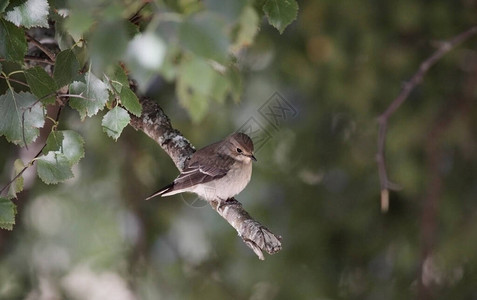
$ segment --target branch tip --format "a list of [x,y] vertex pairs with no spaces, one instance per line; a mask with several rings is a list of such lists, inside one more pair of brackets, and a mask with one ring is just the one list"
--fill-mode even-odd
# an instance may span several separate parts
[[381,190],[381,212],[383,213],[387,213],[389,209],[389,191],[388,189],[385,189]]

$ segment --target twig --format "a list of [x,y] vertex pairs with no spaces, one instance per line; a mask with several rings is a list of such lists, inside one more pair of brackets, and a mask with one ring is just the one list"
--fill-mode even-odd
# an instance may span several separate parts
[[[9,182],[0,190],[0,194],[6,189],[17,179],[26,171],[26,169],[32,165],[32,162],[31,163],[29,163]],[[43,150],[46,146],[46,142],[43,146],[35,156],[32,160],[32,161],[36,158],[41,154]]]
[[29,61],[33,61],[46,64],[54,65],[55,63],[55,62],[48,59],[36,57],[34,56],[28,56],[28,55],[24,57],[24,60]]
[[384,153],[385,151],[385,143],[387,131],[387,124],[389,119],[408,97],[409,95],[416,86],[422,82],[423,77],[431,67],[447,53],[458,45],[477,33],[477,25],[460,34],[448,41],[441,44],[439,48],[428,58],[423,62],[421,64],[418,70],[407,83],[405,83],[398,96],[393,100],[389,106],[378,118],[378,149],[376,157],[378,167],[381,190],[381,209],[384,213],[388,210],[389,204],[389,189],[396,189],[396,185],[390,182],[388,178]]
[[57,93],[50,93],[38,99],[33,103],[24,109],[23,108],[22,117],[22,121],[21,119],[22,127],[22,138],[26,149],[28,150],[28,146],[26,141],[25,132],[25,123],[24,125],[25,119],[25,114],[27,110],[31,110],[34,106],[44,99],[54,96]]
[[17,83],[27,87],[29,87],[29,85],[28,84],[16,79],[8,77],[6,77],[2,75],[0,75],[0,78],[4,78],[3,79]]
[[91,98],[88,98],[80,94],[57,94],[57,97],[63,97],[74,98],[78,98],[86,100],[95,100]]
[[[48,59],[41,58],[33,56],[26,55],[24,58],[25,61],[36,61],[36,62],[48,64],[52,65],[56,64],[54,62]],[[0,61],[8,61],[4,58],[0,58]]]
[[[179,170],[183,169],[186,160],[195,150],[189,141],[177,130],[173,128],[168,117],[162,110],[157,103],[147,98],[141,98],[141,102],[143,109],[141,117],[131,116],[131,120],[130,125],[137,130],[141,130],[158,143],[162,148],[171,158]],[[281,237],[277,236],[251,217],[243,208],[241,204],[233,198],[221,203],[213,202],[209,203],[216,212],[220,214],[238,233],[246,245],[250,247],[262,261],[264,258],[262,251],[273,254],[281,250]]]
[[[45,143],[39,151],[30,162],[12,179],[0,190],[0,195],[5,190],[17,179],[25,172],[27,168],[31,166],[37,157],[41,154],[43,150],[46,146],[47,144]],[[62,110],[62,106],[59,106],[59,108],[54,123],[57,123],[58,121]]]
[[144,2],[137,10],[134,15],[129,18],[129,22],[130,22],[136,25],[139,25],[139,21],[143,18],[142,17],[140,14],[140,12],[152,1],[148,0],[146,1],[144,1]]
[[55,54],[41,43],[34,38],[28,34],[26,32],[26,36],[29,40],[31,42],[44,53],[49,57],[52,62],[56,61],[55,60]]

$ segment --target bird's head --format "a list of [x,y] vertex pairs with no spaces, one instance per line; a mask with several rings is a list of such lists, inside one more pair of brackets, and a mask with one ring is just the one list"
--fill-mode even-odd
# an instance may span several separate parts
[[243,133],[239,133],[235,133],[227,137],[225,141],[225,144],[231,156],[236,160],[245,162],[249,163],[251,160],[258,161],[254,156],[254,147],[253,142],[249,136]]

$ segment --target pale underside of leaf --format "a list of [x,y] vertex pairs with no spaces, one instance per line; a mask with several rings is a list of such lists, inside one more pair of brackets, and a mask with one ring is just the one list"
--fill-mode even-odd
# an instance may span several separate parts
[[123,129],[129,124],[130,118],[128,112],[124,109],[118,106],[117,106],[111,110],[103,117],[102,124],[104,132],[106,132],[107,135],[116,140],[120,135]]
[[16,93],[9,90],[6,94],[0,96],[0,135],[5,135],[8,141],[23,146],[32,142],[35,141],[39,134],[39,128],[43,127],[44,123],[44,113],[42,104],[38,102],[36,97],[29,93],[19,92],[21,93]]
[[27,28],[36,27],[48,27],[48,18],[49,6],[47,0],[27,0],[26,2],[16,7],[10,11],[6,14],[5,18],[13,23],[18,26],[22,26]]
[[47,155],[41,156],[37,159],[37,172],[39,177],[47,184],[55,184],[64,181],[73,177],[70,163],[67,157],[63,154],[59,152],[55,151],[56,152],[50,151]]

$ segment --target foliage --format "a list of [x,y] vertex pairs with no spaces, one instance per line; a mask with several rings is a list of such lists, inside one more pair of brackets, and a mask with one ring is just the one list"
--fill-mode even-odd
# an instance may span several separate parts
[[16,208],[12,201],[8,199],[1,197],[0,198],[0,228],[10,230],[12,230],[15,223],[15,220]]
[[[82,1],[63,1],[29,0],[7,2],[1,6],[0,23],[0,65],[1,79],[6,83],[0,92],[0,134],[10,142],[25,147],[37,140],[47,118],[53,122],[44,150],[13,175],[18,177],[12,183],[8,199],[14,198],[23,188],[23,169],[36,163],[38,176],[46,184],[61,183],[74,176],[71,168],[84,156],[83,139],[77,132],[70,130],[58,130],[60,111],[55,119],[46,113],[48,106],[67,105],[78,112],[81,120],[94,116],[104,109],[110,109],[102,117],[102,128],[107,135],[117,140],[130,120],[129,113],[140,117],[142,109],[137,96],[131,89],[128,76],[136,80],[140,88],[146,89],[156,75],[160,75],[170,81],[177,81],[177,93],[179,100],[195,122],[204,119],[212,101],[222,103],[229,97],[237,101],[240,96],[240,79],[235,66],[236,55],[244,48],[251,44],[259,28],[258,17],[260,13],[252,2],[232,1],[224,8],[220,1],[210,1],[173,5],[133,2],[122,0],[112,1],[105,6],[98,4],[81,5]],[[296,18],[297,5],[295,1],[270,1],[262,5],[272,25],[281,31]],[[2,227],[11,229],[13,222],[12,206],[2,205],[0,214],[7,217],[1,220]],[[35,36],[54,33],[57,48],[52,50],[36,41]],[[34,54],[27,50],[27,41],[42,50]],[[170,26],[173,32],[161,32],[162,26]],[[270,9],[270,2],[279,9]]]
[[[280,35],[263,10],[266,1],[242,1],[243,11],[236,20],[239,1],[156,1],[149,3],[133,26],[128,20],[139,8],[128,8],[135,0],[116,5],[109,1],[78,1],[67,1],[59,10],[50,10],[50,31],[34,27],[27,32],[41,42],[58,41],[60,51],[71,51],[78,65],[64,64],[67,82],[57,83],[64,75],[53,77],[61,94],[74,81],[84,83],[88,71],[107,85],[108,99],[103,110],[81,122],[79,112],[67,105],[72,98],[60,97],[55,104],[37,103],[48,109],[48,116],[37,140],[26,149],[0,138],[0,181],[3,185],[30,164],[50,135],[60,101],[64,105],[55,132],[73,130],[85,139],[76,149],[85,156],[76,164],[57,142],[39,152],[38,158],[60,152],[68,158],[74,177],[59,185],[45,185],[30,166],[2,195],[0,223],[15,230],[0,230],[0,298],[9,299],[361,299],[474,299],[477,291],[477,218],[477,114],[475,80],[477,76],[477,35],[454,48],[428,70],[423,79],[388,122],[385,152],[389,178],[400,187],[390,193],[389,211],[384,215],[380,209],[380,186],[376,159],[378,127],[377,119],[428,57],[453,37],[475,26],[477,6],[475,1],[341,1],[301,0],[297,20]],[[233,230],[203,202],[186,194],[148,201],[142,199],[178,176],[176,167],[153,140],[127,126],[116,141],[104,133],[103,118],[112,108],[119,107],[133,113],[120,96],[124,86],[129,87],[128,77],[140,82],[139,91],[158,101],[175,126],[198,148],[248,126],[258,132],[256,158],[251,182],[237,198],[252,216],[283,237],[283,251],[259,261],[238,238]],[[220,23],[228,40],[230,65],[197,56],[179,38],[182,21],[200,22],[202,13]],[[49,75],[53,72],[47,64],[23,60],[26,55],[49,59],[26,38],[30,47],[7,40],[0,41],[0,70],[7,75],[23,67],[41,66]],[[196,104],[218,79],[210,70],[235,78],[227,85],[227,99],[207,98],[208,106],[201,118],[192,117],[182,103]],[[198,86],[181,72],[203,68],[207,87]],[[290,104],[273,113],[276,91]],[[15,92],[36,95],[29,87],[9,81]],[[178,92],[188,92],[178,84],[191,84],[192,98],[182,99]],[[1,95],[8,95],[7,81],[0,76]],[[27,83],[24,73],[14,73],[9,78]],[[2,53],[20,45],[7,61]],[[123,36],[114,46],[107,37]],[[51,9],[66,1],[48,1]],[[144,44],[152,45],[156,52],[145,51]],[[76,43],[82,36],[90,43]],[[197,60],[208,63],[208,70]],[[143,57],[151,63],[143,66]],[[147,89],[142,82],[152,82]]]
[[7,140],[15,144],[25,146],[36,140],[39,135],[39,128],[43,127],[45,121],[44,120],[43,106],[38,102],[36,97],[32,94],[23,92],[17,93],[10,89],[5,94],[0,96],[0,119],[2,120],[0,124],[0,135],[4,135]]

